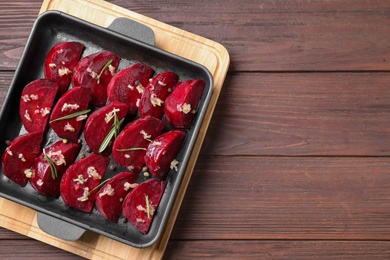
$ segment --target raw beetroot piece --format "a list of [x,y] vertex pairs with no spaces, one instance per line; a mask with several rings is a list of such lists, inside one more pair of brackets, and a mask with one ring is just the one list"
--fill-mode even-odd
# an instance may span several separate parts
[[51,81],[47,79],[39,79],[33,81],[25,86],[22,92],[20,102],[19,113],[23,124],[25,128],[28,132],[44,132],[46,128],[49,117],[56,95],[58,88],[58,84]]
[[163,108],[163,104],[169,93],[173,90],[175,86],[178,82],[179,77],[174,73],[169,71],[159,74],[152,79],[146,87],[143,93],[139,103],[139,113],[141,117],[146,115],[150,115],[155,117],[161,119],[164,113]]
[[131,191],[126,197],[123,203],[123,209],[122,214],[143,234],[147,234],[162,196],[164,192],[166,186],[166,182],[161,180],[154,179],[150,179],[140,184]]
[[2,156],[2,166],[4,175],[19,185],[24,187],[27,184],[28,180],[27,174],[28,176],[31,171],[31,167],[35,159],[38,155],[40,151],[43,136],[41,132],[32,132],[34,133],[29,133],[16,137],[5,150]]
[[154,70],[148,66],[141,63],[137,63],[115,74],[109,83],[107,88],[108,96],[109,101],[118,101],[129,105],[130,108],[129,111],[130,114],[136,114],[137,110],[137,100],[141,100],[142,93],[145,87],[154,73]]
[[149,145],[146,151],[145,159],[145,163],[148,168],[149,172],[156,177],[163,180],[165,179],[170,169],[174,169],[177,170],[177,161],[175,160],[176,156],[182,145],[186,135],[186,132],[182,130],[172,130],[161,135],[155,138]]
[[122,211],[122,204],[124,199],[129,192],[138,185],[136,182],[138,177],[138,173],[132,172],[121,172],[113,177],[101,188],[97,194],[96,199],[95,205],[98,211],[108,220],[113,222],[117,222],[119,218]]
[[[111,139],[109,143],[106,148],[101,151],[102,143],[113,129],[115,120],[115,113],[118,119],[118,122],[126,117],[129,108],[128,105],[115,101],[95,111],[91,114],[87,120],[84,130],[84,134],[85,140],[88,145],[93,152],[101,155],[108,156],[111,152],[112,144],[115,138],[115,134]],[[117,130],[117,135],[119,132]]]
[[150,143],[150,140],[158,136],[165,127],[165,123],[161,120],[157,118],[150,116],[145,116],[145,117],[136,119],[125,126],[125,127],[115,140],[112,151],[113,158],[116,163],[124,167],[126,167],[131,171],[140,172],[144,164],[144,158],[148,144]]
[[90,155],[76,162],[69,167],[64,174],[60,184],[60,191],[63,201],[69,206],[78,210],[89,213],[92,211],[98,190],[97,188],[100,183],[102,178],[109,163],[110,159],[97,154],[90,154]]
[[120,61],[120,57],[114,53],[107,51],[102,51],[87,56],[81,59],[74,69],[72,79],[72,83],[73,87],[86,87],[92,89],[91,104],[95,106],[102,106],[106,104],[107,96],[107,86],[114,75],[118,67]]
[[81,148],[81,144],[72,142],[65,143],[61,140],[55,143],[51,146],[44,149],[44,153],[43,151],[34,162],[30,179],[30,183],[34,189],[45,196],[56,198],[58,198],[60,194],[60,183],[62,176],[67,168],[75,161]]
[[206,83],[202,80],[198,79],[196,80],[190,80],[179,83],[168,97],[165,102],[164,107],[164,112],[168,121],[176,128],[190,128],[193,120],[200,100]]
[[59,87],[57,96],[60,97],[65,93],[69,86],[71,79],[73,70],[77,64],[80,59],[83,52],[85,46],[78,42],[60,42],[55,45],[52,48],[48,53],[45,60],[44,67],[44,73],[46,78],[57,83]]
[[87,117],[87,113],[80,115],[67,119],[60,119],[73,114],[77,115],[77,112],[86,111],[88,107],[90,99],[91,89],[82,87],[77,88],[73,88],[67,91],[58,101],[54,107],[50,119],[50,125],[53,130],[59,137],[72,141],[77,141],[81,133],[84,124],[83,124]]

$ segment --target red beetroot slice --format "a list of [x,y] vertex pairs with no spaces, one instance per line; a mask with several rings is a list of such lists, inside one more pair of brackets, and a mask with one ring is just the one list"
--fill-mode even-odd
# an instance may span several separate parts
[[138,177],[138,173],[132,172],[121,172],[113,177],[101,188],[97,194],[96,199],[95,205],[98,211],[108,220],[113,222],[117,222],[119,218],[122,211],[122,204],[124,199],[129,192],[138,185],[136,182]]
[[44,67],[44,73],[46,78],[57,83],[59,86],[58,93],[58,97],[65,93],[69,86],[71,79],[73,70],[77,64],[80,59],[83,52],[85,46],[78,42],[60,42],[55,45],[52,48],[48,53],[45,60]]
[[[81,144],[72,142],[65,143],[61,140],[56,142],[51,146],[44,149],[44,153],[42,152],[34,162],[32,169],[32,174],[30,179],[30,183],[34,189],[45,196],[56,198],[58,198],[60,194],[60,183],[62,176],[67,168],[75,161],[81,148]],[[53,170],[55,167],[55,171]]]
[[50,119],[50,125],[54,132],[60,137],[68,140],[75,141],[79,138],[83,127],[83,124],[87,117],[87,113],[82,115],[77,116],[72,118],[62,120],[58,120],[58,119],[74,114],[78,112],[87,110],[89,105],[91,89],[87,88],[79,87],[81,88],[73,88],[67,91],[58,101],[54,107]]
[[90,154],[90,155],[76,162],[69,167],[64,174],[60,184],[60,191],[63,201],[69,206],[78,210],[89,213],[92,211],[98,190],[99,189],[95,189],[101,182],[101,180],[110,161],[110,159],[97,154]]
[[125,126],[125,127],[115,140],[112,151],[113,158],[116,163],[124,167],[127,167],[130,171],[140,172],[144,164],[144,157],[146,152],[146,148],[152,139],[159,135],[164,128],[166,124],[161,120],[151,116],[145,116],[145,117],[136,119]]
[[160,201],[165,189],[166,183],[165,181],[154,179],[150,179],[140,184],[129,193],[126,197],[123,203],[123,209],[122,213],[140,232],[144,234],[148,233],[151,224]]
[[145,159],[145,163],[148,168],[149,172],[156,177],[163,180],[165,179],[170,169],[175,169],[177,172],[177,166],[178,162],[175,158],[182,145],[186,135],[186,132],[182,130],[172,130],[161,135],[155,138],[149,145],[146,151]]
[[115,74],[109,83],[107,89],[108,97],[109,101],[118,101],[129,105],[130,108],[129,111],[130,114],[136,114],[137,110],[137,100],[140,100],[143,91],[145,87],[154,73],[154,70],[150,67],[141,63],[137,63]]
[[47,79],[39,79],[33,81],[25,86],[21,94],[19,112],[23,124],[25,128],[28,132],[44,132],[46,128],[49,117],[56,95],[58,88],[58,84],[51,81]]
[[202,80],[198,79],[196,80],[190,80],[179,83],[168,97],[165,102],[164,106],[164,110],[167,120],[176,128],[190,128],[193,120],[200,100],[206,83]]
[[41,149],[41,144],[43,136],[41,132],[32,132],[34,133],[29,133],[16,137],[5,150],[2,156],[2,166],[4,175],[19,185],[24,187],[27,184],[28,180],[27,174],[28,176],[31,171],[31,167],[35,159],[38,155]]
[[91,104],[97,106],[102,106],[106,103],[107,97],[107,86],[114,75],[118,67],[120,61],[120,57],[114,53],[107,51],[103,51],[86,56],[81,59],[74,69],[72,79],[72,83],[73,87],[86,87],[92,89]]
[[163,108],[163,104],[165,100],[169,94],[173,89],[178,82],[179,77],[174,73],[169,71],[159,74],[152,79],[146,87],[143,93],[139,103],[139,113],[141,117],[146,115],[150,115],[155,117],[161,119],[164,113]]
[[99,153],[107,157],[111,152],[112,144],[114,140],[115,136],[113,136],[110,142],[107,146],[103,151],[99,151],[103,142],[112,130],[114,127],[115,113],[118,119],[118,122],[126,117],[129,108],[128,105],[115,101],[95,111],[91,114],[87,120],[84,130],[84,134],[85,140],[91,150],[95,153]]

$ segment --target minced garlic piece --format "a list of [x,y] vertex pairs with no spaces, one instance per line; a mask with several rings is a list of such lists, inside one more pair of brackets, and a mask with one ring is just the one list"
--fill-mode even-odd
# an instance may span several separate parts
[[111,196],[113,196],[115,192],[111,185],[109,183],[104,189],[102,193],[99,194],[99,197],[102,197],[106,195]]
[[141,129],[140,134],[142,134],[144,139],[150,139],[151,137],[151,135],[148,135],[143,129],[142,131]]
[[161,81],[158,81],[158,84],[162,86],[166,86],[167,84]]
[[89,198],[88,199],[89,195],[89,188],[87,187],[84,188],[83,196],[82,196],[76,199],[79,201],[84,202],[88,200]]
[[29,169],[24,170],[24,173],[27,178],[32,178],[34,172],[33,171],[30,167]]
[[58,55],[59,54],[63,53],[63,49],[59,49],[61,50],[57,50]]
[[79,105],[75,103],[74,104],[70,104],[64,103],[64,104],[61,109],[61,112],[68,111],[77,110],[79,107]]
[[13,156],[13,154],[11,150],[10,150],[7,146],[6,151],[10,156]]
[[60,69],[62,68],[58,69],[58,75],[61,77],[65,75],[67,75],[73,72],[68,68],[66,67],[62,69]]
[[88,178],[83,178],[85,177],[81,174],[79,175],[78,175],[76,179],[73,179],[73,181],[81,185],[83,185],[86,181],[87,183]]
[[136,88],[137,90],[140,94],[143,93],[144,89],[145,89],[142,84],[139,83]]
[[137,99],[136,102],[136,107],[139,107],[140,101],[140,99]]
[[27,103],[27,102],[31,101],[29,95],[27,94],[22,96],[21,95],[22,100]]
[[37,182],[38,187],[39,186],[42,186],[44,183],[42,179],[39,179]]
[[88,115],[84,114],[86,115],[81,115],[76,118],[76,121],[82,121],[86,119],[87,119]]
[[130,155],[128,154],[124,154],[124,157],[128,159],[130,158]]
[[88,67],[86,70],[93,79],[96,79],[98,75],[96,72],[92,71],[92,69]]
[[48,152],[47,155],[57,166],[64,165],[66,165],[66,163],[64,155],[63,155],[61,150],[59,150],[55,152],[51,151]]
[[130,165],[131,166],[127,166],[127,169],[130,171],[134,170],[134,166]]
[[151,105],[152,104],[155,108],[155,106],[163,106],[161,105],[165,102],[164,101],[160,99],[156,96],[157,95],[153,93],[150,98]]
[[93,166],[89,166],[91,167],[88,167],[87,172],[89,177],[92,177],[94,180],[101,179],[101,177],[94,167]]
[[38,95],[30,94],[30,99],[35,101],[39,99]]
[[115,73],[116,68],[110,64],[108,68],[111,74],[112,75],[116,74]]
[[170,169],[175,169],[173,170],[178,171],[178,167],[177,166],[179,162],[175,159],[171,162],[170,167]]
[[25,159],[23,154],[20,153],[18,156],[18,157],[22,162],[26,162],[26,159]]
[[127,88],[131,89],[129,90],[134,90],[134,87],[133,86],[129,84],[128,86],[127,84]]
[[189,114],[187,113],[191,112],[191,105],[186,103],[185,103],[181,105],[177,105],[177,109],[179,112],[183,112],[185,114]]
[[145,220],[140,218],[136,218],[136,222],[141,223],[145,223],[146,221]]
[[[150,203],[149,204],[149,213],[152,217],[153,216],[155,211],[155,207]],[[147,209],[141,205],[138,205],[136,208],[137,210],[142,211],[146,213],[148,213]]]
[[107,123],[109,123],[112,118],[114,117],[114,113],[118,112],[121,110],[117,108],[114,108],[112,111],[106,114],[105,121]]
[[64,127],[64,131],[66,131],[75,132],[75,128],[73,126],[72,127],[68,121],[67,123]]
[[26,110],[24,116],[28,121],[32,122],[32,120],[28,112],[28,110]]
[[138,183],[132,183],[132,184],[128,182],[125,182],[124,185],[124,190],[127,191],[130,189],[132,189],[138,186]]
[[51,68],[55,68],[56,66],[56,64],[54,63],[50,63],[49,66]]
[[44,117],[50,114],[50,108],[46,107],[45,108],[41,108],[40,111],[41,116]]

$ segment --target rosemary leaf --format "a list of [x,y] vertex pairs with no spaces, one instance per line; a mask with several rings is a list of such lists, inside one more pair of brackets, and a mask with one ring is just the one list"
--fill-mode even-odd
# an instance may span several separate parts
[[89,191],[87,196],[90,196],[92,192],[101,187],[111,179],[112,178],[109,178],[105,180],[95,187],[90,191]]
[[98,152],[100,153],[104,151],[106,149],[113,137],[116,138],[116,137],[120,130],[120,127],[124,120],[124,118],[120,120],[119,121],[116,113],[114,110],[114,120],[113,127],[107,135],[100,146]]
[[97,77],[97,83],[100,84],[100,78],[102,75],[104,71],[105,70],[110,66],[113,61],[113,59],[110,59],[103,67],[98,76]]
[[136,147],[135,148],[131,148],[117,149],[116,151],[120,152],[133,151],[146,150],[146,148],[138,147],[140,148]]
[[148,219],[152,218],[150,216],[150,206],[149,202],[148,195],[145,194],[146,206],[147,215]]
[[50,122],[50,123],[63,120],[71,119],[82,115],[87,114],[92,110],[90,109],[86,109],[88,110],[79,111],[62,117],[55,119],[51,121]]
[[51,175],[53,180],[56,179],[56,178],[58,175],[57,171],[56,166],[53,160],[46,154],[45,150],[43,150],[44,158],[49,164],[49,165],[51,171]]

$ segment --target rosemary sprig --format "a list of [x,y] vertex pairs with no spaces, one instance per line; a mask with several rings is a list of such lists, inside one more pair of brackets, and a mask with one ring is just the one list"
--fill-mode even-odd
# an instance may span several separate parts
[[92,192],[101,187],[111,179],[112,178],[109,178],[105,180],[95,187],[90,191],[88,192],[87,196],[89,197],[90,196]]
[[110,142],[113,137],[116,138],[120,130],[120,127],[124,120],[124,118],[120,120],[119,120],[117,115],[115,111],[114,112],[114,120],[113,127],[107,135],[103,141],[99,148],[99,153],[103,152],[106,149]]
[[51,121],[50,122],[50,123],[58,121],[70,119],[83,115],[87,114],[92,110],[90,109],[86,109],[88,110],[79,111],[62,117],[55,119]]
[[113,61],[113,59],[110,59],[103,67],[98,76],[97,77],[97,83],[100,84],[100,78],[102,75],[104,71],[105,70],[110,66]]
[[148,195],[145,194],[146,206],[147,216],[149,220],[150,218],[150,206],[149,202]]
[[145,148],[139,147],[139,148],[137,147],[133,147],[135,148],[131,148],[117,149],[116,151],[120,152],[133,151],[144,150],[148,150]]
[[50,157],[50,156],[47,155],[44,149],[43,150],[44,158],[49,164],[50,169],[51,171],[51,175],[53,180],[56,179],[56,178],[58,175],[55,163],[54,162]]

